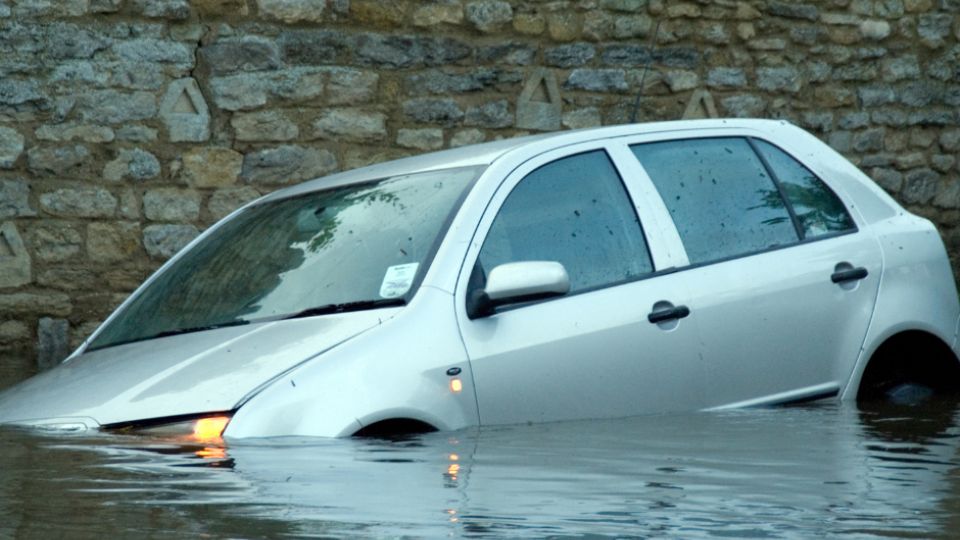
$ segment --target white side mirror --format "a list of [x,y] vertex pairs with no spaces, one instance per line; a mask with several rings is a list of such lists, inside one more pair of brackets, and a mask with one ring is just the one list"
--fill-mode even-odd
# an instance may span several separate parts
[[486,287],[475,295],[470,312],[471,318],[481,317],[490,314],[495,307],[514,303],[526,302],[566,294],[570,289],[569,276],[561,263],[550,261],[524,261],[499,265],[491,270],[487,279]]

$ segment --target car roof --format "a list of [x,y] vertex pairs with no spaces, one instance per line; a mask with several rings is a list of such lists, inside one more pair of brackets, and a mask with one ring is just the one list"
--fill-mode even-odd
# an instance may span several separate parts
[[737,119],[720,119],[686,120],[631,124],[529,135],[443,150],[384,162],[326,176],[273,192],[260,200],[272,200],[285,198],[313,191],[390,177],[450,168],[478,166],[488,166],[501,157],[516,151],[530,151],[534,154],[551,149],[592,140],[625,136],[679,131],[741,128],[748,129],[771,130],[790,125],[783,120]]

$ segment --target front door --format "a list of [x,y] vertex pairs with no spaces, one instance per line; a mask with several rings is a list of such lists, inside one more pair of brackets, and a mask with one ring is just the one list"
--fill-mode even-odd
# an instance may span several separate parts
[[[605,149],[596,145],[560,151],[536,158],[517,169],[499,189],[482,221],[457,292],[461,331],[471,362],[481,424],[495,424],[626,416],[649,412],[699,408],[703,406],[701,357],[695,317],[682,315],[688,295],[677,274],[654,276],[656,252],[654,256],[627,188]],[[571,290],[564,297],[502,308],[488,316],[470,320],[464,305],[472,290],[482,287],[487,273],[501,263],[535,260],[562,262],[570,278]],[[661,314],[650,322],[650,313]],[[661,316],[673,308],[673,316]]]

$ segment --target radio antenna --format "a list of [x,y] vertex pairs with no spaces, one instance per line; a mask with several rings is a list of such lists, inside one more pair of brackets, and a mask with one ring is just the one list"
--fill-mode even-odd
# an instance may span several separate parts
[[653,59],[661,22],[659,19],[650,40],[650,43],[648,47],[649,53],[645,63],[640,82],[640,87],[637,92],[630,116],[630,123],[635,123],[642,95],[645,89],[645,79],[651,63]]

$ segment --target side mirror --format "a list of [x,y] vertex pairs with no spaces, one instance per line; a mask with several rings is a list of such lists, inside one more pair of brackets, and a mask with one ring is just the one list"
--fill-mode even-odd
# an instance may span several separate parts
[[550,261],[525,261],[503,264],[495,267],[489,274],[485,288],[474,292],[468,304],[468,315],[473,319],[491,314],[494,308],[499,306],[536,300],[563,295],[570,291],[570,283],[568,275],[562,263]]

